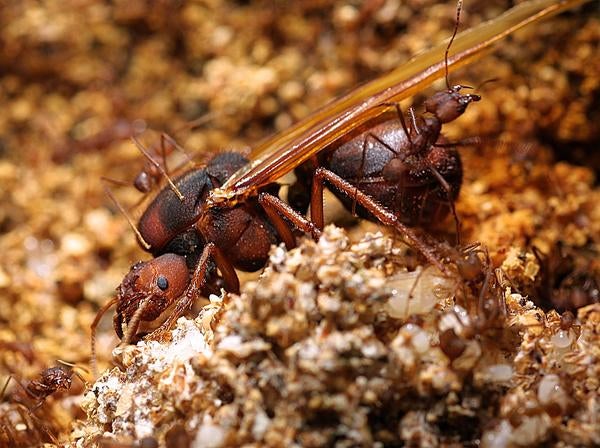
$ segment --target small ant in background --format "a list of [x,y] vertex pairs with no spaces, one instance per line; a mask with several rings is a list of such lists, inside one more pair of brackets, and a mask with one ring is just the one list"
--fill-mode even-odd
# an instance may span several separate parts
[[[42,406],[49,397],[61,391],[67,391],[71,389],[72,383],[72,376],[76,375],[86,385],[84,378],[76,369],[86,370],[84,368],[64,361],[59,361],[60,365],[43,369],[37,378],[23,382],[13,376],[9,376],[0,392],[0,396],[4,398],[11,379],[19,387],[6,397],[8,402],[0,405],[0,441],[5,442],[10,446],[30,446],[43,443],[44,439],[50,439],[53,443],[57,443],[55,436],[55,429],[47,426],[35,414]],[[15,419],[24,425],[24,429],[18,429]]]
[[[467,246],[462,250],[450,249],[450,259],[455,264],[463,292],[462,300],[466,316],[452,309],[454,316],[460,327],[457,335],[457,329],[452,326],[441,331],[439,338],[439,346],[446,356],[452,361],[462,355],[467,346],[467,341],[483,335],[488,331],[502,328],[500,324],[506,316],[506,308],[503,288],[506,280],[500,268],[494,269],[487,249],[478,243],[474,243]],[[470,314],[474,303],[468,298],[476,296],[476,309],[474,315]]]
[[11,401],[16,401],[26,405],[32,412],[41,407],[47,398],[52,395],[61,390],[67,391],[71,388],[73,375],[77,376],[83,384],[86,384],[85,378],[76,370],[80,369],[87,373],[86,368],[64,361],[59,361],[60,365],[46,368],[41,371],[37,378],[24,382],[18,380],[12,376],[9,376],[2,390],[3,397],[11,379],[18,385],[18,389],[11,396]]

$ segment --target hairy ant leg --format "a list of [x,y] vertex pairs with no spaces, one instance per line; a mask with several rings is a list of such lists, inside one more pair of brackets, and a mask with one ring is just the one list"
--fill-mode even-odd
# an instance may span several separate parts
[[[122,205],[117,199],[114,195],[109,187],[106,184],[104,187],[105,192],[110,199],[117,208],[126,219],[130,227],[134,232],[139,243],[145,250],[150,250],[151,246],[144,238],[138,228],[129,214]],[[117,181],[103,177],[100,179],[104,182],[121,182]]]
[[[385,207],[378,203],[371,197],[360,190],[356,190],[356,201],[383,224],[395,228],[398,232],[409,240],[412,246],[416,248],[428,261],[434,265],[442,272],[447,275],[449,274],[448,270],[443,265],[437,257],[433,249],[423,242],[412,229],[402,223],[399,218]],[[323,229],[324,225],[323,200],[323,185],[326,182],[346,197],[351,198],[355,192],[354,186],[336,174],[320,166],[315,172],[312,188],[311,201],[311,219],[318,229]]]
[[258,200],[260,205],[262,206],[270,220],[273,224],[282,240],[285,244],[288,250],[296,247],[296,243],[295,238],[288,224],[281,218],[286,218],[298,229],[307,234],[310,234],[314,240],[318,241],[321,235],[321,230],[311,222],[278,197],[268,193],[260,193]]

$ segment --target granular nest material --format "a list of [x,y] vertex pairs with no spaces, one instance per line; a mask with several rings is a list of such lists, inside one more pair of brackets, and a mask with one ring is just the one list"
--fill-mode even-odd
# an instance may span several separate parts
[[401,444],[427,446],[480,444],[486,447],[549,444],[553,446],[600,444],[598,420],[598,379],[600,375],[600,303],[580,308],[570,324],[554,310],[546,313],[502,279],[499,269],[490,280],[489,270],[466,282],[460,272],[467,257],[458,254],[452,264],[453,275],[446,277],[432,267],[416,272],[405,269],[406,247],[381,233],[368,233],[354,245],[342,229],[329,225],[318,244],[308,240],[292,251],[274,247],[269,264],[259,280],[246,283],[241,295],[214,296],[195,319],[180,318],[168,344],[147,340],[121,350],[116,354],[122,367],[104,373],[85,396],[82,405],[89,417],[73,433],[76,446],[85,446],[99,440],[123,442],[151,438],[168,445],[174,431],[191,446],[396,446]]

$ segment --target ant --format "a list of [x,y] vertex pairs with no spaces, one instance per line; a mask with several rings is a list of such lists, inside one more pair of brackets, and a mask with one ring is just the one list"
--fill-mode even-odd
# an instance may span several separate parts
[[[50,367],[41,371],[37,378],[28,381],[24,384],[15,379],[16,383],[21,388],[21,393],[16,395],[14,399],[22,404],[33,401],[33,406],[27,409],[33,412],[43,405],[43,404],[48,397],[61,390],[70,390],[72,383],[72,378],[75,374],[85,385],[85,381],[79,372],[74,369],[75,367],[84,369],[65,361],[59,361],[61,365]],[[4,394],[12,376],[10,376],[3,387],[2,396]]]
[[[227,291],[239,292],[239,281],[235,270],[256,271],[267,262],[271,245],[284,242],[288,250],[296,246],[295,232],[302,231],[318,241],[324,226],[323,211],[323,188],[325,184],[360,213],[398,231],[423,256],[445,274],[449,273],[431,246],[425,243],[409,225],[428,226],[452,211],[458,224],[453,204],[460,189],[462,170],[458,152],[440,136],[442,125],[458,118],[472,102],[481,100],[478,95],[460,93],[464,86],[450,87],[448,80],[449,67],[480,52],[509,31],[483,37],[478,44],[449,57],[449,50],[457,33],[462,1],[458,1],[455,30],[445,49],[444,62],[428,66],[410,77],[394,72],[358,89],[321,110],[289,130],[268,140],[256,149],[252,162],[237,153],[224,152],[210,159],[206,166],[188,171],[160,191],[144,212],[134,229],[140,244],[156,258],[135,264],[117,289],[117,295],[99,311],[92,325],[92,347],[96,328],[103,314],[113,305],[118,305],[113,324],[124,345],[130,343],[136,334],[141,321],[152,321],[174,304],[174,309],[152,336],[161,339],[199,294],[214,281],[221,281]],[[447,89],[435,94],[425,101],[426,115],[419,116],[410,108],[408,126],[397,102],[412,87],[425,84],[443,70],[446,76]],[[278,178],[308,161],[314,165],[297,170],[308,172],[291,190],[310,191],[311,219],[304,217],[304,205],[292,200],[290,206],[279,197]],[[395,110],[396,118],[383,120],[391,109]],[[222,277],[214,280],[216,268]],[[519,27],[529,22],[520,18]],[[310,141],[303,149],[298,143]],[[465,43],[460,35],[456,40]]]
[[460,327],[458,335],[453,327],[447,328],[439,333],[439,346],[443,353],[452,361],[461,356],[467,347],[467,341],[483,335],[487,331],[497,328],[498,322],[506,316],[506,308],[503,290],[505,280],[501,269],[494,269],[487,249],[476,242],[467,246],[461,251],[452,251],[451,258],[455,265],[463,285],[464,300],[467,301],[466,285],[470,285],[477,296],[477,308],[475,316],[468,317],[458,312],[454,307],[452,311]]
[[[85,384],[83,377],[76,371],[75,367],[84,369],[73,364],[63,361],[59,361],[61,365],[50,367],[41,371],[38,377],[24,383],[9,376],[2,389],[0,396],[4,397],[7,388],[12,378],[20,388],[10,396],[10,402],[3,408],[3,412],[0,416],[0,441],[6,441],[11,446],[30,446],[33,440],[38,444],[42,444],[43,432],[52,442],[57,443],[52,430],[44,425],[34,414],[45,402],[47,398],[61,390],[70,390],[72,385],[72,376],[76,375]],[[14,422],[14,416],[19,416],[20,421],[26,426],[26,431],[17,431]],[[26,439],[25,444],[21,443],[21,439]]]

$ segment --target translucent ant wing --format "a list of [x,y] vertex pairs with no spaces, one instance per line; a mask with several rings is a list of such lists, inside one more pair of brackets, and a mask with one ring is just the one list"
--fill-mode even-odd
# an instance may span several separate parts
[[386,112],[389,103],[398,102],[415,94],[449,71],[453,71],[479,58],[498,41],[522,27],[583,3],[589,0],[532,0],[514,7],[498,17],[456,35],[446,64],[444,56],[448,44],[441,43],[393,71],[355,89],[344,96],[326,105],[287,130],[271,137],[256,146],[251,155],[252,162],[234,174],[221,188],[212,191],[207,202],[209,207],[224,203],[234,203],[254,194],[261,187],[276,180],[294,169],[346,134]]

